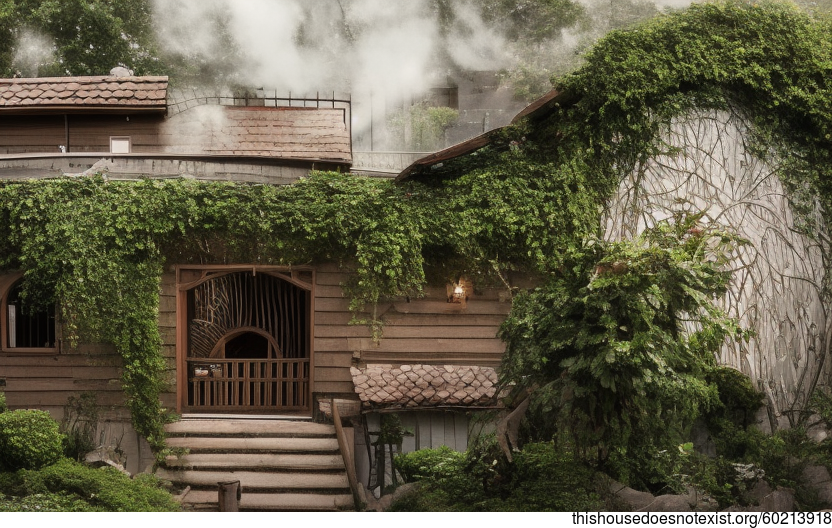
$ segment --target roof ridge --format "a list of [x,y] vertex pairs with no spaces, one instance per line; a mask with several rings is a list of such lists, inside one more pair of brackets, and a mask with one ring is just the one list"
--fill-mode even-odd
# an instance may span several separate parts
[[0,83],[6,84],[23,83],[30,83],[34,84],[43,83],[93,82],[109,81],[112,82],[134,82],[138,81],[147,82],[169,82],[169,76],[121,76],[101,75],[99,76],[72,76],[50,77],[40,77],[0,78]]

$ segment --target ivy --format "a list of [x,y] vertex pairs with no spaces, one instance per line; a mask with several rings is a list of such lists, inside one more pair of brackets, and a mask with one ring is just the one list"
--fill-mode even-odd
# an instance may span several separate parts
[[[397,296],[419,296],[426,281],[426,262],[451,262],[442,272],[447,279],[462,273],[508,269],[516,252],[516,261],[542,264],[551,245],[538,247],[547,230],[572,224],[574,208],[558,210],[556,204],[546,205],[559,192],[572,188],[568,171],[561,178],[542,178],[537,168],[519,158],[506,160],[505,168],[493,173],[483,171],[444,190],[416,183],[398,186],[391,182],[335,173],[314,173],[290,186],[278,186],[172,180],[107,181],[102,176],[3,183],[0,187],[0,268],[25,270],[23,295],[37,308],[59,303],[67,342],[73,348],[82,341],[112,343],[123,359],[122,381],[135,427],[157,451],[163,450],[166,413],[159,401],[168,367],[161,353],[161,341],[157,325],[160,279],[165,266],[174,263],[248,263],[292,266],[320,262],[337,262],[354,271],[345,286],[352,310],[380,336],[381,322],[374,309],[380,300]],[[539,178],[538,185],[527,187],[528,178]]]
[[[683,13],[663,16],[633,30],[612,32],[589,52],[583,67],[556,83],[572,102],[539,121],[520,123],[493,134],[489,146],[435,168],[417,182],[400,184],[350,175],[317,172],[288,186],[170,180],[110,181],[99,177],[0,183],[0,268],[25,270],[24,296],[37,305],[59,304],[70,345],[93,340],[112,343],[124,359],[123,383],[136,429],[162,450],[165,413],[159,402],[166,372],[157,325],[160,275],[167,264],[232,263],[288,265],[335,261],[354,272],[345,287],[353,311],[380,333],[381,322],[373,307],[387,297],[419,295],[428,277],[452,280],[463,274],[480,281],[505,279],[506,271],[519,270],[544,276],[548,291],[518,298],[504,334],[509,345],[505,374],[520,379],[521,365],[554,375],[565,369],[580,375],[575,394],[595,386],[614,393],[629,387],[642,399],[656,395],[655,402],[683,402],[688,390],[694,390],[690,405],[705,405],[709,388],[699,383],[701,360],[731,328],[706,302],[719,292],[720,275],[700,253],[687,255],[684,239],[672,247],[657,239],[620,245],[597,243],[604,204],[624,177],[664,149],[660,133],[672,118],[694,108],[736,108],[751,117],[759,155],[785,158],[783,178],[792,191],[819,197],[827,212],[832,210],[830,75],[832,68],[830,22],[809,17],[787,4],[734,1],[694,5]],[[592,269],[623,260],[655,266],[664,273],[591,278]],[[599,318],[591,326],[566,326],[551,314],[566,310],[566,299],[577,299],[585,312]],[[703,329],[685,338],[673,332],[679,315],[694,307],[706,310]],[[650,356],[644,336],[660,336],[671,357]],[[627,368],[606,372],[612,364],[640,360],[639,376],[626,378]],[[594,355],[557,355],[568,340],[570,349],[611,355],[611,363]],[[562,333],[548,352],[534,332]],[[672,282],[694,273],[699,283]],[[585,410],[590,423],[600,423],[594,411]],[[620,326],[627,326],[628,339],[617,336]],[[599,317],[616,306],[616,316]],[[665,310],[650,308],[659,301]],[[520,343],[530,344],[522,355]]]
[[[813,18],[786,3],[731,0],[693,5],[684,12],[659,17],[631,30],[611,32],[590,50],[582,68],[554,82],[571,102],[538,121],[527,131],[529,159],[577,168],[578,180],[602,202],[612,196],[622,180],[668,149],[661,138],[673,119],[698,109],[729,109],[746,117],[754,154],[776,166],[809,235],[819,236],[813,217],[815,199],[819,201],[828,226],[832,209],[830,142],[832,83],[832,27],[827,19]],[[711,303],[725,285],[718,261],[727,254],[719,246],[727,235],[708,232],[706,226],[690,226],[684,218],[671,223],[636,240],[611,243],[585,238],[581,244],[562,246],[562,265],[547,267],[547,281],[540,289],[515,297],[514,307],[501,333],[508,346],[502,367],[502,382],[520,388],[534,388],[533,403],[538,419],[553,421],[555,430],[570,432],[581,447],[593,446],[598,461],[644,457],[652,449],[663,449],[715,400],[715,388],[706,378],[715,353],[726,338],[741,338],[744,334]],[[691,239],[712,241],[705,252],[691,252]]]

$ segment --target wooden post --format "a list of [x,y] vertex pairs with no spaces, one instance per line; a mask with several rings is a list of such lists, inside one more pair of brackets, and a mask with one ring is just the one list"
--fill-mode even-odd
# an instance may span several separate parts
[[334,396],[331,400],[331,410],[336,432],[337,441],[344,460],[348,481],[353,497],[356,510],[361,511],[364,507],[364,500],[362,499],[355,470],[354,461],[343,428],[338,408]]
[[218,482],[218,495],[219,511],[224,512],[239,512],[239,502],[241,498],[241,491],[240,480],[235,481],[223,482]]

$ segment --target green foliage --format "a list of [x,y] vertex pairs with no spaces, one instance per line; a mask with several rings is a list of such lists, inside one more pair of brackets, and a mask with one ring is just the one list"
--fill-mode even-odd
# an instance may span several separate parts
[[767,159],[776,154],[785,163],[779,175],[794,192],[810,188],[820,196],[827,213],[832,199],[829,139],[832,132],[832,113],[827,102],[832,94],[829,65],[832,59],[829,19],[810,17],[789,3],[729,0],[693,5],[684,12],[657,18],[630,31],[613,31],[598,42],[586,56],[585,66],[558,81],[557,86],[579,100],[576,104],[560,111],[552,121],[568,140],[570,151],[587,150],[598,160],[599,175],[614,178],[633,169],[634,164],[660,149],[659,132],[669,119],[693,107],[720,108],[731,107],[751,118],[758,154]]
[[465,464],[465,453],[453,450],[445,445],[434,449],[423,449],[396,456],[393,463],[406,482],[413,482],[424,479],[433,479],[438,480],[451,478],[460,473]]
[[398,414],[382,414],[380,418],[380,430],[376,434],[377,438],[373,445],[380,445],[401,446],[405,436],[413,436],[412,431],[404,427]]
[[178,511],[180,507],[163,487],[163,482],[149,474],[141,474],[132,479],[113,468],[92,468],[68,459],[62,459],[56,463],[38,470],[23,470],[3,475],[0,479],[0,492],[15,497],[30,497],[24,501],[38,502],[37,495],[44,496],[47,505],[54,503],[59,507],[68,509],[60,511],[108,511],[112,512],[153,511],[157,512]]
[[64,456],[79,461],[89,452],[96,448],[95,434],[98,424],[99,410],[96,399],[96,392],[83,392],[78,397],[70,396],[64,408],[64,417],[60,427],[65,434],[64,445]]
[[755,415],[763,404],[764,394],[754,389],[748,377],[733,369],[726,367],[720,367],[710,372],[706,379],[717,388],[719,396],[718,403],[710,408],[703,416],[705,425],[715,441],[718,454],[732,460],[742,460],[759,442],[760,432],[753,428]]
[[528,41],[536,43],[559,38],[562,30],[578,23],[586,15],[581,3],[570,0],[475,0],[479,5],[484,20],[490,22],[503,28],[509,40],[514,41]]
[[416,481],[422,484],[417,493],[393,504],[392,511],[596,511],[604,505],[595,490],[593,470],[574,459],[570,453],[550,443],[529,444],[516,454],[513,464],[507,463],[493,442],[486,442],[463,453],[455,452],[444,446],[437,449],[424,449],[396,457],[396,466],[410,482]]
[[58,424],[46,411],[30,410],[16,410],[0,414],[0,468],[11,471],[24,468],[31,469],[37,469],[55,462],[61,457],[63,436],[60,432]]
[[0,392],[0,413],[6,412],[7,411],[7,407],[5,394],[4,392]]
[[594,446],[598,449],[584,454],[603,462],[616,450],[626,457],[636,457],[634,450],[680,443],[687,428],[701,411],[715,404],[717,393],[704,379],[715,363],[714,355],[726,338],[742,337],[740,329],[713,304],[714,298],[724,291],[728,274],[721,270],[731,238],[720,232],[709,232],[697,224],[697,216],[680,218],[647,231],[637,240],[613,243],[595,241],[573,251],[544,287],[516,296],[511,314],[499,333],[508,345],[500,370],[502,383],[518,389],[532,389],[533,407],[539,407],[555,421],[559,429],[571,433],[577,446]]
[[459,114],[457,110],[445,107],[433,107],[420,104],[409,106],[409,109],[398,110],[388,115],[388,127],[396,142],[402,148],[418,152],[431,151],[445,146],[444,135],[445,130],[451,126],[457,121]]
[[[151,3],[147,0],[132,0],[115,2],[108,0],[0,0],[0,75],[10,78],[14,72],[22,70],[25,76],[107,75],[112,67],[121,65],[134,70],[136,74],[151,74],[160,71],[154,52],[155,45],[151,19]],[[39,38],[50,53],[34,65],[15,62],[14,57],[21,44],[20,40],[26,32]]]
[[719,396],[719,405],[715,407],[707,414],[706,419],[713,417],[720,417],[728,419],[741,428],[747,428],[753,424],[755,415],[763,405],[765,395],[754,388],[749,378],[735,369],[728,367],[719,367],[709,372],[708,381],[716,386]]
[[90,507],[84,500],[61,493],[41,493],[19,497],[7,497],[0,493],[0,512],[87,512],[100,511]]

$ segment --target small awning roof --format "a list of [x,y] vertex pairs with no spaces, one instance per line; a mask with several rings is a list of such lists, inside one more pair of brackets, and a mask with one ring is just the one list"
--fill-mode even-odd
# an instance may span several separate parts
[[373,411],[398,409],[409,410],[440,408],[457,408],[482,409],[499,407],[499,395],[497,391],[498,376],[496,370],[491,367],[448,365],[425,365],[419,364],[394,366],[390,364],[369,364],[363,367],[351,367],[351,372],[356,392],[361,402],[362,411]]

